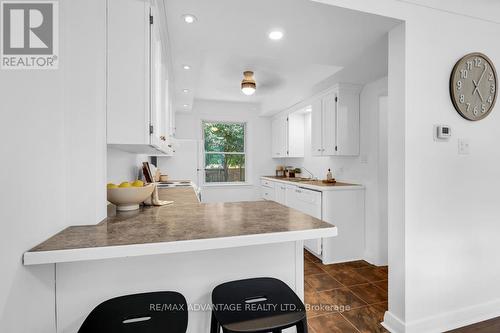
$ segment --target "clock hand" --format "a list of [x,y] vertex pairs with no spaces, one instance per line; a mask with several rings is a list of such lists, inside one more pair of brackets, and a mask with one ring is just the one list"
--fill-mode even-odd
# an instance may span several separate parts
[[484,103],[484,100],[481,93],[480,92],[478,88],[479,88],[479,81],[477,84],[474,79],[473,81],[472,79],[472,81],[475,86],[475,90],[474,88],[473,94],[473,96],[476,91],[477,91],[478,94],[482,102],[483,101]]
[[479,91],[479,85],[484,76],[484,75],[487,70],[487,66],[488,65],[484,64],[484,69],[477,83],[473,80],[474,86],[475,84],[475,90],[474,88],[473,95],[477,91],[480,96],[482,101],[484,101]]

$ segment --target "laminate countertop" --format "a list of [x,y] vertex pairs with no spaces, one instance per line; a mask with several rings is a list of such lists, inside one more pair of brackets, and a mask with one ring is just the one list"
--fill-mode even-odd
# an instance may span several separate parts
[[68,227],[52,237],[24,253],[23,260],[25,265],[56,263],[170,253],[194,251],[301,240],[337,236],[337,230],[335,226],[274,202],[266,201],[226,203],[199,203],[193,188],[189,187],[159,189],[160,199],[175,201],[171,205],[160,207],[144,207],[134,212],[119,212],[110,216],[99,224]]
[[276,182],[284,183],[318,191],[326,191],[349,190],[364,190],[364,185],[341,182],[337,181],[336,183],[324,183],[320,180],[309,180],[301,178],[294,178],[271,176],[264,176],[260,179],[265,179]]

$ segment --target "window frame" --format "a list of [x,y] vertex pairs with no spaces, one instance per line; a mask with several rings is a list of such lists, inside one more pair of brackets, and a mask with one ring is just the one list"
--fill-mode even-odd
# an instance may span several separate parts
[[[200,124],[201,126],[202,143],[203,147],[202,152],[203,167],[202,172],[202,184],[207,187],[214,186],[242,186],[249,185],[248,178],[248,165],[247,142],[247,131],[248,127],[246,121],[215,120],[202,119]],[[243,139],[243,152],[207,152],[205,149],[205,137],[204,124],[206,123],[233,124],[243,125],[244,134]],[[243,155],[245,163],[244,174],[245,181],[223,182],[206,182],[206,153],[211,154],[225,154]]]

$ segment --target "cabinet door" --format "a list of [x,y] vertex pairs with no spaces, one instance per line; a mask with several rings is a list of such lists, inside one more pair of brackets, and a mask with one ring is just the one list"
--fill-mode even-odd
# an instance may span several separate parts
[[151,67],[150,74],[151,72],[150,95],[151,106],[150,111],[150,143],[154,145],[159,146],[161,142],[160,137],[165,135],[165,125],[167,121],[166,116],[167,109],[164,106],[164,100],[163,96],[165,91],[164,82],[164,75],[162,59],[162,50],[159,30],[156,24],[151,26],[151,42],[150,63]]
[[292,185],[286,185],[285,194],[285,206],[298,210],[298,207],[296,195],[296,191],[299,187]]
[[[319,219],[323,218],[322,217],[322,193],[320,192],[306,189],[298,188],[296,197],[300,211],[304,213]],[[322,239],[320,238],[318,239],[304,240],[304,246],[318,257],[322,257]]]
[[322,129],[323,155],[335,155],[336,149],[336,101],[335,103],[336,93],[329,93],[322,98]]
[[287,120],[285,116],[278,116],[272,120],[272,157],[287,157],[287,138],[286,140],[287,132],[287,128],[286,124]]
[[275,186],[275,201],[280,204],[285,205],[286,203],[286,185],[281,183],[276,183]]
[[322,99],[317,99],[312,103],[311,120],[311,147],[312,151],[311,152],[313,156],[321,156],[323,152],[322,151],[323,147],[322,138]]
[[150,118],[149,61],[150,44],[149,6],[146,2],[133,0],[108,0],[107,50],[108,52],[107,69],[107,143],[116,144],[150,144],[149,127]]
[[287,156],[290,157],[304,157],[304,143],[305,137],[304,118],[304,114],[292,114],[294,113],[288,115],[287,130],[288,145]]
[[354,156],[359,155],[360,115],[359,112],[359,94],[347,92],[349,93],[342,93],[339,97],[337,103],[337,150],[335,154],[345,156]]
[[272,188],[261,186],[261,195],[264,200],[269,201],[274,201],[275,199],[275,190],[276,189]]

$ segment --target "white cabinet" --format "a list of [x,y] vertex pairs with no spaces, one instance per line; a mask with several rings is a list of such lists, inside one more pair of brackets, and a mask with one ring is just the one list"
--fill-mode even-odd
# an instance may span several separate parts
[[283,205],[289,206],[287,203],[288,194],[287,196],[287,185],[280,182],[273,182],[266,179],[261,179],[261,195],[264,200],[270,200],[274,201]]
[[361,87],[357,85],[345,84],[339,84],[331,90],[315,99],[312,104],[311,127],[311,147],[313,156],[354,156],[359,155],[359,130],[360,126],[359,97]]
[[169,109],[166,57],[160,36],[159,28],[152,18],[152,9],[147,1],[125,0],[108,0],[107,47],[108,52],[107,83],[107,143],[119,149],[141,153],[152,154],[156,151],[160,155],[172,152],[169,141],[170,117],[171,113]]
[[272,120],[272,157],[279,158],[287,156],[287,116],[278,116]]
[[338,228],[338,236],[303,241],[305,248],[322,260],[323,264],[330,264],[363,259],[365,248],[365,215],[364,186],[352,186],[348,189],[327,190],[321,191],[307,188],[307,185],[294,184],[290,182],[272,181],[262,177],[261,182],[262,196],[264,200],[272,200],[289,207],[334,225]]
[[271,201],[275,201],[275,195],[274,190],[273,188],[261,187],[261,194],[263,199],[266,200]]
[[275,199],[275,182],[270,181],[265,179],[261,179],[261,195],[262,199],[272,201],[276,200]]
[[283,205],[286,205],[286,185],[281,183],[276,183],[274,187],[275,191],[275,201]]
[[[318,191],[311,190],[302,188],[297,188],[295,191],[295,207],[292,207],[304,213],[319,219],[322,219],[322,193]],[[313,239],[309,240],[305,240],[304,245],[308,250],[312,252],[319,257],[323,256],[322,255],[322,239]]]
[[279,115],[272,120],[272,157],[276,158],[289,157],[304,157],[304,113],[292,113],[287,115]]
[[329,264],[363,259],[365,254],[365,205],[364,190],[343,190],[339,191],[323,191],[323,198],[322,217],[324,221],[335,225],[338,229],[338,236],[330,238],[323,238],[323,247],[322,260],[324,264]]
[[285,205],[288,207],[292,208],[297,206],[296,191],[298,188],[298,186],[287,184],[285,186]]

